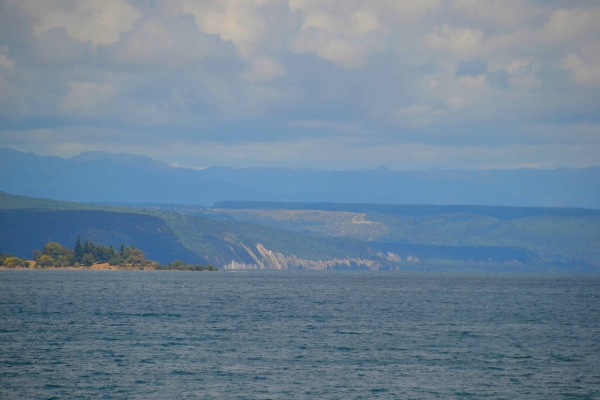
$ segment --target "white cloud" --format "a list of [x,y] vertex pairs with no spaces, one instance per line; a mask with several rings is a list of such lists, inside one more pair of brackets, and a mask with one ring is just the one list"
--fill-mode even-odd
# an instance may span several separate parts
[[70,90],[62,105],[62,109],[69,111],[87,111],[104,104],[114,96],[116,90],[113,85],[106,83],[80,82],[70,82]]
[[430,126],[436,122],[447,113],[444,110],[432,108],[426,104],[414,104],[407,107],[401,107],[396,110],[393,116],[397,125],[410,128],[421,128]]
[[370,55],[382,53],[388,49],[387,39],[392,39],[389,32],[397,30],[399,24],[409,26],[418,23],[427,13],[436,9],[441,4],[439,0],[410,1],[406,0],[377,0],[366,2],[332,0],[328,1],[304,0],[289,0],[290,9],[302,18],[302,25],[301,30],[294,42],[294,50],[300,54],[311,52],[326,60],[346,68],[355,69],[363,67]]
[[572,53],[566,57],[562,63],[562,67],[566,70],[571,71],[574,79],[579,85],[588,86],[596,86],[600,85],[600,42],[588,44],[581,47],[581,57]]
[[364,66],[367,60],[370,55],[385,52],[387,45],[381,36],[371,35],[360,38],[331,36],[315,29],[305,29],[296,39],[294,43],[294,50],[299,54],[311,52],[315,53],[320,57],[331,62],[347,68],[354,69]]
[[278,0],[213,0],[205,1],[183,0],[176,0],[167,6],[173,12],[189,13],[195,17],[195,22],[200,30],[207,33],[217,35],[223,40],[233,42],[244,58],[252,55],[258,42],[268,33],[270,22],[266,16],[261,13],[262,8],[272,3],[278,2]]
[[130,29],[133,25],[142,15],[138,10],[123,0],[77,0],[73,1],[65,0],[52,1],[28,0],[12,0],[17,6],[23,9],[33,17],[33,30],[36,35],[40,35],[52,28],[64,28],[69,36],[73,39],[81,41],[90,41],[95,44],[108,45],[119,40],[120,34]]
[[418,24],[427,14],[435,12],[442,3],[442,0],[422,0],[418,1],[410,0],[381,0],[380,17],[383,20],[387,20],[388,25],[399,22],[412,25]]
[[311,0],[290,0],[289,4],[292,11],[302,18],[302,24],[300,32],[294,40],[294,50],[300,54],[311,52],[326,60],[344,67],[353,69],[363,67],[369,55],[383,52],[388,48],[381,33],[384,29],[378,18],[377,8],[368,7],[379,2],[369,3],[345,2],[341,1],[319,2]]
[[542,84],[540,79],[533,74],[524,74],[526,75],[515,76],[510,78],[510,83],[513,88],[521,90],[530,90],[540,86]]
[[452,109],[455,110],[459,110],[463,108],[465,103],[463,99],[455,97],[451,97],[453,98],[449,98],[445,99],[445,103]]
[[425,104],[417,104],[407,107],[403,107],[399,109],[399,113],[403,115],[421,115],[425,113],[429,110],[429,107]]
[[568,41],[588,38],[593,34],[600,31],[600,7],[589,9],[560,9],[553,12],[549,19],[542,28],[540,33],[542,38],[546,41],[555,44],[562,41]]
[[[541,58],[553,58],[572,47],[592,38],[600,32],[600,7],[592,8],[552,9],[531,6],[528,2],[502,1],[485,2],[470,0],[455,0],[452,7],[461,13],[457,19],[461,24],[446,23],[433,28],[433,32],[423,38],[423,44],[433,50],[447,52],[462,60],[482,58],[492,64],[507,64],[507,59],[524,58],[538,58],[537,65]],[[487,25],[493,20],[504,28],[499,31],[490,29]],[[520,17],[512,18],[513,14]],[[540,19],[543,23],[537,23]],[[466,16],[467,22],[463,21]]]
[[138,26],[132,36],[126,40],[126,47],[125,56],[129,61],[139,63],[139,62],[146,63],[151,62],[155,63],[160,62],[160,53],[166,53],[175,46],[175,42],[171,37],[166,27],[158,20],[151,19]]
[[233,45],[224,43],[214,36],[201,32],[191,18],[180,15],[168,17],[164,16],[154,16],[144,18],[135,24],[134,28],[122,35],[121,40],[113,45],[109,50],[111,61],[117,65],[135,65],[139,67],[153,68],[160,67],[184,70],[193,66],[197,66],[207,58],[238,60],[237,56]]
[[464,85],[471,88],[481,88],[485,86],[486,82],[486,77],[482,75],[481,75],[473,77],[469,76],[463,76],[459,78],[459,81]]
[[485,1],[477,0],[453,0],[450,4],[459,17],[464,17],[475,22],[483,24],[493,24],[508,27],[518,26],[524,22],[543,13],[543,10],[530,4],[526,1],[520,0],[489,0]]
[[367,4],[361,5],[351,2],[331,1],[327,2],[307,0],[290,0],[289,4],[292,11],[301,16],[303,22],[300,30],[311,29],[319,29],[326,33],[342,36],[361,37],[372,31],[377,31],[382,29],[381,25],[377,19],[376,10],[369,9]]
[[10,69],[14,67],[14,62],[9,58],[8,54],[8,50],[7,46],[0,46],[0,66]]
[[541,86],[541,81],[537,75],[537,71],[541,68],[541,64],[536,61],[532,61],[521,59],[515,59],[500,66],[496,65],[489,68],[493,71],[497,71],[504,70],[510,74],[509,82],[512,88],[518,90],[529,90]]
[[433,49],[447,51],[455,54],[464,59],[469,59],[475,56],[481,51],[483,43],[483,32],[479,30],[462,27],[454,28],[448,25],[446,25],[440,28],[436,28],[433,33],[424,38],[424,44]]
[[4,79],[0,77],[0,99],[4,98],[9,99],[11,94],[11,92],[13,92],[8,84]]
[[0,54],[0,66],[2,66],[6,68],[12,68],[14,67],[14,63],[5,55],[4,54]]
[[531,66],[531,62],[523,60],[518,59],[512,61],[506,66],[506,70],[511,74],[515,74],[520,72],[522,70],[527,68]]
[[252,62],[251,70],[242,74],[243,79],[247,80],[247,81],[260,83],[269,81],[281,77],[285,76],[285,69],[277,59],[273,57],[264,56],[254,59]]

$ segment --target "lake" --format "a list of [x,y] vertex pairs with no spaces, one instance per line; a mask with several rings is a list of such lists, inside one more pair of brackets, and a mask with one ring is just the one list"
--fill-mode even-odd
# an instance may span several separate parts
[[0,399],[98,398],[117,399],[267,398],[381,399],[518,398],[600,398],[600,276],[594,275],[470,274],[316,271],[190,272],[98,271],[0,271]]

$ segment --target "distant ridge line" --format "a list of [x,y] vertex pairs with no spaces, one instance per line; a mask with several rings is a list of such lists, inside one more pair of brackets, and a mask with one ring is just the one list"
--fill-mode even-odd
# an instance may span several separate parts
[[215,203],[214,208],[231,209],[268,209],[291,210],[306,210],[348,212],[360,213],[375,212],[383,214],[395,214],[415,217],[454,213],[481,215],[504,220],[540,216],[554,216],[577,217],[600,216],[600,209],[546,207],[524,207],[469,205],[424,205],[408,204],[404,205],[388,204],[353,203],[340,203],[280,202],[244,201],[220,201]]

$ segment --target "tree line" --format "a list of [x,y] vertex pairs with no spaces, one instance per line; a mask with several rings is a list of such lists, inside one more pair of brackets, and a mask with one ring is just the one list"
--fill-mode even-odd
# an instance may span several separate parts
[[28,259],[23,259],[13,256],[10,254],[6,254],[0,253],[0,265],[9,268],[16,268],[29,267],[30,264]]
[[92,240],[86,240],[83,245],[79,236],[73,249],[69,249],[57,242],[50,242],[46,244],[42,250],[34,250],[33,257],[36,267],[44,268],[51,267],[82,266],[90,266],[96,263],[108,263],[111,265],[122,265],[129,264],[135,266],[145,266],[155,263],[146,259],[142,251],[134,246],[127,246],[121,245],[118,251],[111,245],[107,247],[99,244],[94,244]]
[[[105,246],[98,244],[94,244],[92,240],[86,240],[83,244],[79,236],[73,249],[69,249],[57,242],[50,242],[45,245],[42,250],[35,250],[33,254],[33,258],[36,268],[42,268],[63,267],[72,266],[77,267],[84,266],[89,267],[96,263],[107,263],[112,266],[126,266],[137,267],[141,269],[148,268],[160,270],[181,270],[204,271],[215,271],[219,269],[211,265],[203,267],[199,264],[190,264],[177,260],[164,266],[157,262],[147,259],[142,251],[134,246],[124,246],[122,243],[117,251],[113,245]],[[25,260],[28,266],[29,262]]]
[[178,260],[167,264],[166,266],[158,265],[155,269],[160,270],[164,270],[195,271],[218,271],[218,268],[211,265],[203,266],[199,264],[186,264],[185,262]]

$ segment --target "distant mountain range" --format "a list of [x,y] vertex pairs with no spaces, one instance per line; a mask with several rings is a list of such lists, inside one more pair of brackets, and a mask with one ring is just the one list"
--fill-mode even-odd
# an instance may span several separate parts
[[281,168],[235,168],[213,167],[202,170],[179,168],[145,157],[122,153],[86,152],[69,159],[27,153],[0,147],[0,190],[22,195],[80,202],[192,204],[210,206],[219,201],[322,202],[346,203],[483,205],[600,208],[600,167],[577,169],[454,170],[408,171],[395,172],[383,167],[372,170],[339,171]]

